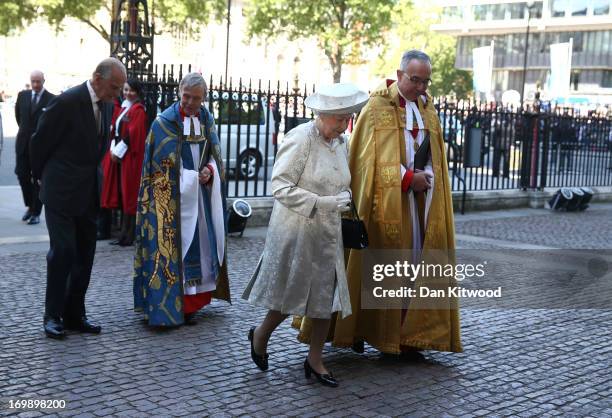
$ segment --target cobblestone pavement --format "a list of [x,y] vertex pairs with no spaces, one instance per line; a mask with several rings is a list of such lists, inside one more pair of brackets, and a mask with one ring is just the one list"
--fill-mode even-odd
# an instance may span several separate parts
[[[229,245],[233,305],[216,301],[198,314],[198,325],[170,330],[151,329],[143,324],[140,316],[132,311],[131,250],[113,248],[106,243],[99,244],[87,303],[89,316],[104,326],[101,336],[71,335],[63,342],[45,338],[41,327],[45,282],[45,255],[44,251],[0,255],[0,415],[38,416],[50,413],[65,416],[281,416],[509,416],[612,416],[612,378],[610,374],[612,311],[588,309],[463,309],[462,317],[463,354],[427,352],[425,363],[409,363],[383,357],[369,347],[362,356],[348,350],[325,347],[326,362],[342,384],[334,390],[304,379],[302,364],[308,348],[298,343],[288,321],[280,327],[269,344],[271,370],[263,374],[250,362],[247,330],[259,321],[265,312],[242,301],[239,297],[262,249],[263,238],[230,238]],[[581,244],[593,239],[600,244],[607,244],[604,228],[610,231],[611,209],[606,205],[578,214],[518,216],[476,222],[458,218],[457,229],[460,233],[560,247],[555,233],[577,223]],[[65,410],[8,410],[10,399],[66,399]],[[459,246],[478,247],[477,239]]]
[[612,204],[594,204],[584,212],[554,212],[546,209],[528,210],[529,215],[521,216],[502,217],[494,219],[477,220],[470,217],[470,220],[462,221],[461,215],[456,215],[456,233],[462,234],[547,246],[555,248],[578,249],[612,249]]

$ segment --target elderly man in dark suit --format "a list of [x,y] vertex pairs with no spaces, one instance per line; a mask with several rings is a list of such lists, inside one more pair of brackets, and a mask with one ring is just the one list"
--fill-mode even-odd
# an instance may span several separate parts
[[100,162],[107,149],[114,99],[118,96],[126,80],[126,70],[122,63],[114,58],[107,58],[99,63],[90,80],[66,91],[54,99],[43,113],[30,145],[31,164],[34,177],[42,179],[40,197],[45,206],[45,215],[50,241],[50,249],[47,256],[47,281],[44,322],[44,332],[51,338],[61,339],[66,335],[65,329],[94,334],[100,333],[101,327],[90,322],[86,315],[85,296],[89,284],[96,246],[96,221],[100,203],[101,175]]
[[31,89],[21,91],[18,95],[15,107],[15,115],[19,128],[16,140],[16,164],[15,171],[22,191],[24,203],[27,209],[21,220],[31,225],[38,224],[42,208],[42,204],[38,196],[39,192],[38,181],[32,177],[29,154],[29,142],[32,135],[35,130],[40,116],[54,95],[47,91],[44,87],[45,80],[44,75],[41,71],[35,70],[30,75]]

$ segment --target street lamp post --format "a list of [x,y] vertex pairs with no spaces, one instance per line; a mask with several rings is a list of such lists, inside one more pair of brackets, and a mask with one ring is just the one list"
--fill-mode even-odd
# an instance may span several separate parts
[[535,9],[535,1],[529,1],[526,3],[527,7],[527,24],[525,44],[524,57],[523,74],[522,81],[520,98],[521,102],[520,102],[522,107],[524,104],[524,95],[526,79],[527,67],[528,53],[529,41],[530,25],[530,21],[533,9]]
[[226,41],[226,45],[225,68],[225,79],[224,81],[227,86],[228,69],[229,59],[229,46],[230,36],[231,14],[231,0],[227,0],[227,22]]

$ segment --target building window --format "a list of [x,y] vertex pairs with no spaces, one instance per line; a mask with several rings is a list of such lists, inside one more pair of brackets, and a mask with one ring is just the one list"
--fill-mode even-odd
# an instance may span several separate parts
[[608,15],[610,11],[610,1],[608,0],[592,0],[593,15]]
[[612,70],[605,70],[604,72],[603,70],[603,75],[601,85],[601,87],[606,88],[612,88]]
[[474,20],[477,21],[482,21],[486,20],[488,5],[476,5],[472,8]]
[[[526,2],[519,3],[482,4],[472,6],[472,13],[475,21],[483,21],[517,19],[522,19],[526,18],[526,13],[528,8]],[[531,18],[541,18],[542,14],[543,2],[539,1],[532,6],[532,13]]]
[[461,21],[462,19],[462,10],[460,7],[456,6],[452,6],[450,7],[445,7],[443,10],[443,19],[446,21],[454,22]]
[[583,50],[583,32],[574,32],[572,36],[572,48],[573,52],[582,52]]
[[491,20],[503,20],[505,16],[505,6],[507,5],[501,4],[494,4],[489,6],[490,7],[490,11],[489,15],[491,16]]
[[[533,8],[532,7],[531,18],[534,19],[538,19],[542,18],[543,4],[543,2],[535,2]],[[521,3],[526,9],[527,5],[526,3]]]
[[571,3],[571,15],[574,16],[586,16],[587,14],[588,2],[587,0],[572,0]]
[[602,31],[602,45],[604,45],[605,53],[608,54],[610,53],[611,32],[612,31]]
[[552,0],[550,4],[551,4],[551,16],[554,17],[565,17],[566,13],[566,9],[568,8],[569,2],[571,0]]
[[578,90],[579,80],[580,82],[580,71],[572,71],[570,78],[570,83],[573,90],[576,91]]

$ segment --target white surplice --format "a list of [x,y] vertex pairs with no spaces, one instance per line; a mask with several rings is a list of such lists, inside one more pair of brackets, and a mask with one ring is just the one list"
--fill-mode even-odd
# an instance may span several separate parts
[[[418,131],[416,138],[417,144],[421,145],[425,138],[425,125],[417,104],[411,101],[406,100],[406,124],[404,131],[406,150],[407,169],[402,167],[401,171],[402,179],[406,170],[414,170],[414,158],[416,152],[413,145],[415,140],[412,134],[412,129],[416,120]],[[412,243],[414,261],[417,263],[420,258],[419,250],[423,248],[422,235],[420,229],[420,224],[418,216],[418,209],[413,190],[409,188],[408,195],[412,226]],[[424,227],[427,228],[428,216],[434,189],[434,178],[433,167],[430,154],[429,158],[424,170],[431,175],[430,183],[432,188],[426,192],[426,199],[424,219]],[[421,96],[420,100],[424,100]]]
[[[212,221],[217,248],[217,254],[212,255],[209,239],[209,234],[203,197],[203,190],[199,183],[197,170],[181,168],[180,188],[181,204],[181,228],[182,258],[184,259],[192,243],[197,225],[200,250],[202,281],[198,286],[188,286],[185,282],[184,295],[191,295],[216,290],[216,280],[215,273],[212,268],[212,257],[217,256],[219,267],[223,263],[225,244],[225,237],[224,220],[219,172],[215,161],[212,157],[209,163],[213,166],[212,186],[207,191],[210,196],[212,215]],[[200,161],[200,149],[198,143],[188,143],[195,165]]]

